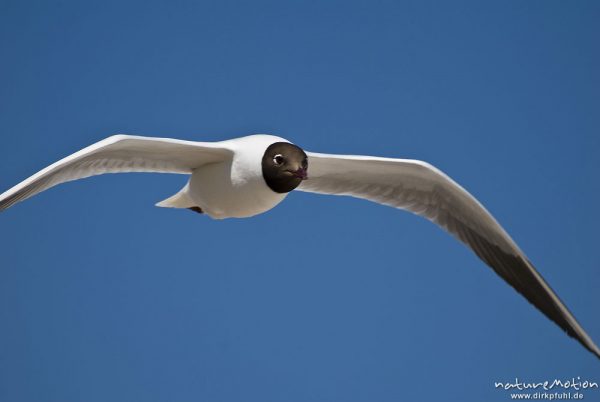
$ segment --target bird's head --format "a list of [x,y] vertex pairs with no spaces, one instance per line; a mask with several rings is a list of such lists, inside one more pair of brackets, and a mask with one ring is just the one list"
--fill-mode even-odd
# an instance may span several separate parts
[[299,147],[293,144],[285,142],[275,142],[268,147],[265,152],[262,159],[262,171],[266,184],[274,191],[278,193],[286,193],[291,191],[297,187],[303,180],[307,179],[308,169],[308,159],[306,153]]

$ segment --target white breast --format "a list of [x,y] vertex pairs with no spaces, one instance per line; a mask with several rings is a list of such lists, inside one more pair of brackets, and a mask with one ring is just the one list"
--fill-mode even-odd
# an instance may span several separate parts
[[221,143],[234,151],[234,155],[232,161],[209,164],[195,170],[191,176],[188,189],[189,195],[205,213],[213,218],[218,219],[233,217],[250,217],[267,211],[283,201],[287,194],[276,193],[268,187],[263,177],[261,161],[267,147],[275,142],[290,142],[282,138],[268,135],[254,135]]

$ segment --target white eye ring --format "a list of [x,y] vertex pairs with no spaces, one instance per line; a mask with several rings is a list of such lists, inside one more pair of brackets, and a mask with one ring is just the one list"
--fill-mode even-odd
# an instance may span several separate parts
[[280,154],[276,154],[273,159],[274,164],[279,166],[282,165],[284,162],[284,157]]

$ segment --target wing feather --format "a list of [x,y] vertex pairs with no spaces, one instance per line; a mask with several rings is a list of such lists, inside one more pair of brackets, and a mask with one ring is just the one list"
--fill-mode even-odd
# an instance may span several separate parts
[[224,147],[219,143],[205,143],[163,138],[157,138],[123,135],[116,135],[107,138],[66,157],[47,167],[0,195],[0,211],[58,184],[105,173],[144,172],[154,172],[188,174],[196,168],[206,164],[226,160],[232,156],[232,151]]
[[414,160],[307,153],[309,157],[309,178],[300,185],[298,190],[316,193],[351,196],[406,210],[431,220],[466,245],[510,285],[550,319],[600,359],[600,350],[579,324],[567,308],[538,272],[513,240],[490,213],[471,194],[442,172],[428,163]]

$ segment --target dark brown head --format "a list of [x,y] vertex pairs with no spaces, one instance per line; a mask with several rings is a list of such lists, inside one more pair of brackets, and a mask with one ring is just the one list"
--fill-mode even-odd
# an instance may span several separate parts
[[262,174],[267,185],[274,191],[278,193],[286,193],[291,191],[297,187],[307,177],[308,161],[306,153],[298,146],[285,142],[277,142],[270,145],[266,150],[262,159]]

